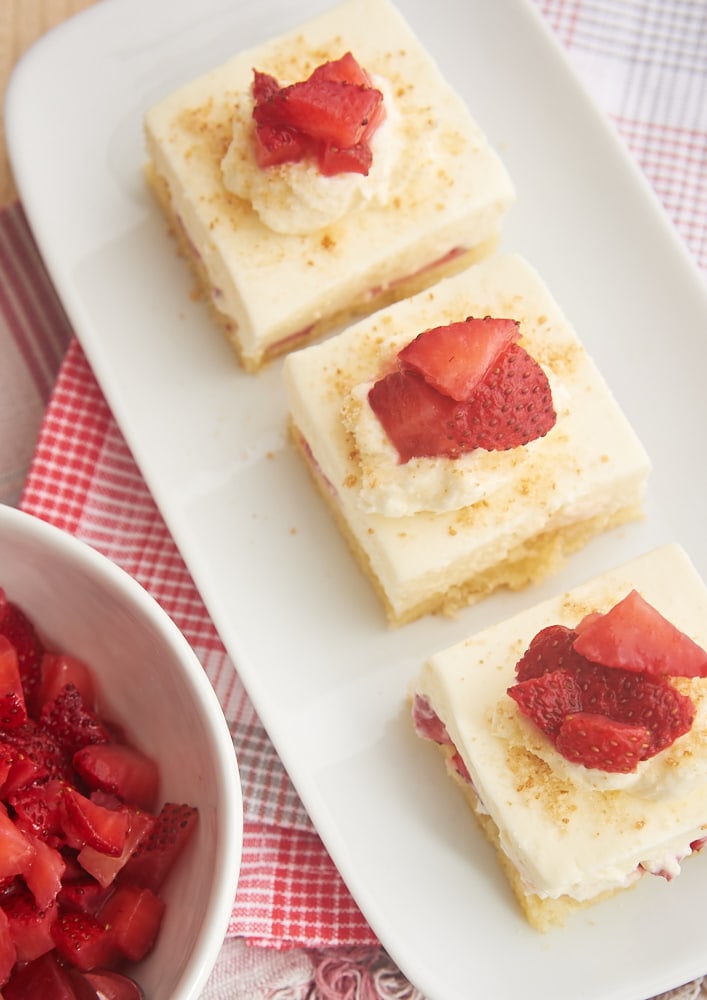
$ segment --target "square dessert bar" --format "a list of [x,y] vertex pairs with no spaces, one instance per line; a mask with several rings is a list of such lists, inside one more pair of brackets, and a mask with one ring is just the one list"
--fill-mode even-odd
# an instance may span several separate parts
[[[515,195],[509,176],[457,93],[450,87],[400,14],[387,0],[347,0],[288,33],[240,54],[161,100],[145,114],[149,180],[220,326],[224,329],[246,370],[254,371],[268,360],[350,319],[405,296],[487,254],[497,244],[501,222]],[[371,140],[372,164],[367,175],[349,172],[323,177],[311,160],[258,167],[254,143],[253,94],[254,69],[274,77],[282,86],[304,81],[321,65],[350,52],[381,93],[384,115]]]
[[[321,344],[311,345],[287,357],[284,368],[292,436],[350,546],[381,597],[391,624],[399,625],[429,612],[451,612],[503,586],[520,588],[557,568],[566,554],[579,548],[597,534],[639,516],[650,466],[642,445],[569,323],[536,272],[517,254],[491,257],[405,301],[391,305]],[[501,451],[478,448],[457,458],[423,457],[401,462],[367,401],[371,384],[396,364],[397,351],[425,330],[471,317],[501,317],[517,321],[521,343],[547,374],[557,418],[548,434],[523,446]]]
[[[680,861],[702,846],[707,832],[707,653],[707,589],[682,548],[668,544],[491,627],[431,657],[411,686],[414,722],[418,734],[436,743],[446,759],[447,771],[463,791],[484,833],[496,848],[500,863],[530,924],[543,931],[561,923],[573,912],[634,884],[648,873],[674,879],[680,872]],[[637,672],[638,660],[624,659],[631,669],[608,665],[609,679],[618,674],[623,698],[637,701],[622,712],[635,720],[655,717],[665,700],[665,692],[649,703],[649,689],[669,688],[671,711],[675,700],[688,715],[675,740],[626,771],[607,769],[603,755],[617,753],[609,738],[593,738],[588,750],[573,720],[574,741],[584,754],[600,753],[601,767],[569,758],[567,746],[552,742],[522,711],[507,691],[517,682],[516,667],[537,634],[556,625],[575,631],[586,615],[605,614],[622,602],[628,607],[633,590],[683,635],[669,640],[659,676]],[[671,661],[671,648],[694,644],[701,672],[692,676],[671,676],[684,668],[680,652]],[[621,633],[614,624],[613,636],[633,646],[643,644],[645,635]],[[593,662],[603,662],[594,637]],[[584,678],[593,677],[595,668],[583,664]],[[618,724],[618,734],[633,731],[627,723]],[[539,638],[531,649],[540,662]]]

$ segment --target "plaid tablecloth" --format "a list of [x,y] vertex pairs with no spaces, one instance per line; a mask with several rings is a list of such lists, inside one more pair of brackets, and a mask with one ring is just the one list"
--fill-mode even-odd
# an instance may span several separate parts
[[[216,690],[232,732],[240,764],[245,810],[245,835],[242,871],[227,941],[203,997],[236,1000],[295,997],[356,1000],[420,997],[386,956],[329,859],[229,660],[105,401],[43,269],[19,204],[0,215],[0,501],[16,504],[86,540],[128,570],[162,603],[193,645]],[[655,188],[698,265],[707,272],[707,0],[535,0],[540,11],[567,50],[575,68]],[[679,991],[681,1000],[701,993],[698,981]]]

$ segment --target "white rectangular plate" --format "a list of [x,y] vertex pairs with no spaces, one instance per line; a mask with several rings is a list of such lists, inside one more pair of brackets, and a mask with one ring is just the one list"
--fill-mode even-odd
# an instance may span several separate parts
[[505,248],[521,251],[542,273],[601,367],[652,456],[654,467],[646,522],[598,540],[572,559],[560,577],[518,595],[499,595],[451,620],[430,619],[390,632],[367,582],[361,577],[286,441],[279,363],[258,377],[243,376],[201,304],[190,301],[191,280],[143,183],[141,115],[148,106],[189,78],[327,6],[322,0],[189,0],[105,0],[43,39],[22,62],[10,85],[7,134],[22,199],[54,282],[110,405],[266,726],[332,856],[373,927],[399,965],[431,1000],[467,1000],[472,996],[534,1000],[639,1000],[706,972],[707,856],[691,860],[676,883],[653,879],[571,920],[566,929],[539,936],[520,917],[492,853],[430,747],[414,738],[407,716],[406,689],[426,654],[545,596],[664,541],[682,541],[703,574],[707,571],[707,531],[703,530],[707,474],[704,452],[707,299],[704,286],[649,191],[600,115],[594,110],[528,1],[447,0],[443,8],[417,0],[401,0],[400,6],[501,153],[517,185],[518,199],[506,228]]

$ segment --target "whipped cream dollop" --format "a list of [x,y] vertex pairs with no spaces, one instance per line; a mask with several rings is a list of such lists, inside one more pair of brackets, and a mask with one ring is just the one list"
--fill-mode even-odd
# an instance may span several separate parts
[[[435,513],[459,510],[488,498],[522,476],[523,469],[532,462],[535,450],[543,439],[538,439],[523,446],[505,451],[474,450],[457,458],[437,457],[413,458],[403,463],[368,401],[368,394],[374,382],[365,382],[354,387],[342,407],[342,423],[354,441],[359,463],[358,504],[361,510],[391,518],[409,516],[424,511]],[[558,426],[567,410],[568,396],[551,372],[547,372],[551,385]]]
[[223,183],[230,192],[250,203],[264,224],[272,231],[290,235],[307,235],[335,222],[360,206],[369,203],[384,207],[395,195],[394,175],[404,146],[401,131],[401,116],[396,107],[391,85],[385,78],[371,73],[372,84],[383,93],[385,117],[371,138],[372,163],[368,174],[342,173],[331,176],[323,176],[311,160],[279,164],[262,169],[257,165],[253,149],[253,99],[251,94],[239,102],[232,120],[232,138],[227,151],[221,162]]

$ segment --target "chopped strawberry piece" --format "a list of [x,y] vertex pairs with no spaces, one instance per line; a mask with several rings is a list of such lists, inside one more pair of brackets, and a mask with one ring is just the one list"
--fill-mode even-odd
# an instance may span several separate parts
[[[4,911],[0,906],[0,988],[3,988],[10,976],[16,961],[16,949],[10,932],[9,921]],[[11,995],[3,991],[3,997],[7,998]],[[25,996],[22,1000],[26,1000]]]
[[16,968],[3,990],[3,1000],[77,1000],[77,995],[72,985],[68,971],[61,966],[52,952],[45,954],[31,962]]
[[87,845],[102,853],[119,858],[124,848],[128,830],[128,819],[125,810],[115,810],[106,808],[81,795],[76,789],[67,787],[62,800],[64,811],[64,827],[69,845],[80,849]]
[[255,153],[257,165],[262,169],[284,163],[291,162],[300,162],[314,148],[311,140],[291,129],[262,125],[256,127]]
[[371,85],[371,80],[350,52],[340,58],[321,65],[305,80],[283,87],[269,74],[255,70],[253,81],[256,162],[262,168],[313,157],[322,175],[329,176],[346,172],[368,173],[372,162],[370,139],[385,117],[382,93]]
[[152,809],[156,801],[159,777],[158,767],[154,760],[133,746],[126,744],[102,743],[84,747],[73,756],[73,764],[78,773],[91,788],[111,793],[127,804],[136,806],[143,809]]
[[253,74],[252,92],[255,103],[258,104],[265,102],[276,95],[280,88],[279,84],[276,78],[270,74],[265,73],[256,69]]
[[2,908],[8,921],[8,930],[16,950],[16,961],[21,962],[31,961],[52,950],[54,946],[51,927],[56,917],[56,908],[52,906],[42,908],[38,906],[33,896],[29,891],[19,888],[6,896],[2,901]]
[[102,887],[107,887],[111,885],[120,871],[130,859],[139,846],[148,836],[154,827],[156,819],[152,814],[138,810],[123,808],[128,820],[128,828],[123,849],[119,855],[114,857],[102,852],[87,844],[79,850],[78,859],[79,863],[97,882]]
[[651,742],[651,733],[646,727],[590,713],[579,712],[567,716],[560,727],[555,744],[560,753],[570,761],[592,768],[598,768],[608,772],[628,773],[634,770],[649,749]]
[[47,909],[52,906],[61,888],[61,881],[66,867],[64,859],[59,851],[38,838],[30,834],[26,834],[33,850],[23,866],[22,875],[27,886],[32,893],[36,903],[40,909]]
[[78,690],[86,704],[93,706],[95,702],[95,687],[91,670],[83,661],[67,654],[44,652],[41,663],[41,685],[39,699],[40,707],[57,697],[64,686],[71,683]]
[[253,115],[256,123],[273,127],[289,127],[313,138],[340,147],[351,147],[360,142],[371,117],[376,113],[383,96],[376,88],[354,85],[340,81],[319,78],[315,80],[311,78],[282,88],[266,100],[255,105]]
[[109,970],[92,970],[83,975],[97,993],[100,1000],[143,1000],[143,993],[135,981],[120,973]]
[[16,753],[13,748],[4,743],[0,742],[0,790],[4,792],[4,786],[10,774],[11,769],[16,757]]
[[371,167],[373,160],[372,150],[366,142],[362,141],[354,146],[343,148],[331,145],[324,145],[320,147],[317,157],[319,171],[324,176],[333,176],[343,173],[359,173],[363,175],[367,175]]
[[404,463],[415,457],[428,457],[443,456],[453,458],[458,457],[462,450],[458,430],[459,418],[464,406],[433,389],[420,375],[412,371],[398,371],[390,372],[371,387],[368,397],[369,403],[399,455],[400,461]]
[[636,591],[632,591],[605,614],[592,616],[591,620],[581,623],[578,636],[574,642],[575,649],[589,660],[620,669],[676,676],[707,676],[707,652],[665,618]]
[[30,857],[33,849],[29,840],[15,824],[4,809],[0,809],[0,878],[18,875],[22,872]]
[[100,911],[99,918],[108,928],[112,944],[120,954],[133,961],[138,961],[146,955],[152,947],[159,931],[165,907],[164,902],[150,889],[131,884],[125,884],[116,888]]
[[440,392],[460,402],[469,400],[476,387],[509,344],[517,340],[519,336],[519,323],[514,320],[487,316],[483,318],[470,317],[465,320],[427,330],[420,334],[400,351],[398,356],[403,368],[410,367],[420,373],[427,382]]
[[3,795],[7,797],[12,795],[14,791],[28,787],[36,781],[42,780],[47,777],[48,773],[45,769],[41,767],[32,759],[21,752],[4,746],[0,750],[4,763],[9,756],[11,762],[2,786]]
[[43,840],[52,846],[60,846],[64,841],[62,822],[63,813],[61,804],[65,786],[63,781],[56,779],[50,779],[44,782],[27,785],[16,790],[7,798],[15,813],[15,823],[21,830]]
[[0,728],[14,728],[25,723],[27,715],[17,652],[10,640],[4,635],[0,634]]
[[61,959],[84,971],[109,965],[116,960],[115,950],[104,922],[98,918],[86,913],[59,910],[58,915],[52,926],[52,934],[56,950]]
[[95,743],[109,742],[110,734],[103,722],[73,683],[69,683],[61,688],[57,696],[41,708],[40,721],[46,730],[53,735],[57,742],[67,753],[72,754],[84,746]]
[[516,677],[519,682],[565,667],[574,669],[584,665],[585,661],[574,649],[573,644],[576,632],[561,625],[552,625],[543,629],[535,635],[526,651],[516,665]]
[[367,72],[363,69],[350,51],[348,51],[338,59],[328,61],[315,69],[309,79],[318,82],[325,80],[350,84],[361,87],[372,87],[372,81]]
[[198,811],[192,806],[168,802],[164,804],[152,829],[140,844],[118,877],[121,882],[132,882],[158,892],[168,874],[190,838],[198,820]]
[[74,994],[75,1000],[106,1000],[106,998],[100,996],[96,990],[86,977],[90,973],[81,971],[70,966],[66,966],[65,970],[70,981]]
[[64,911],[78,911],[96,915],[112,890],[100,884],[94,878],[87,874],[82,878],[70,881],[65,881],[57,897],[57,902]]
[[41,660],[43,652],[43,645],[32,623],[22,610],[12,602],[6,601],[0,608],[0,634],[6,637],[12,644],[17,652],[19,669],[23,687],[25,702],[30,714],[34,714],[39,687],[41,683]]
[[35,721],[28,719],[26,723],[19,727],[0,731],[0,740],[5,747],[9,747],[14,755],[12,766],[3,787],[3,794],[7,796],[17,789],[31,782],[51,777],[64,778],[71,776],[70,762],[65,753],[51,734]]

